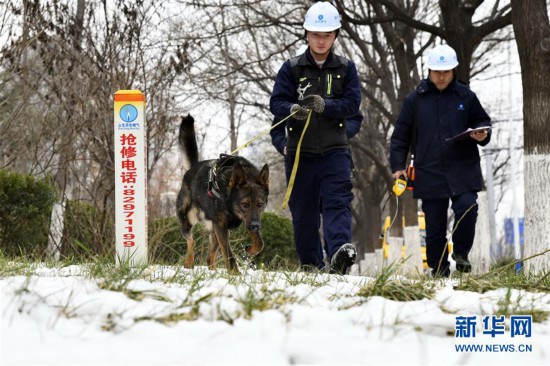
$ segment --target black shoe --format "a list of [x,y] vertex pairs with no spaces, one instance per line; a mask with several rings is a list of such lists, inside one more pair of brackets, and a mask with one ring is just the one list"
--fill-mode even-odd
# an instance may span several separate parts
[[443,264],[437,269],[432,269],[431,273],[433,278],[448,278],[450,275],[450,269],[449,264]]
[[347,274],[351,266],[354,264],[357,254],[355,247],[351,243],[343,244],[333,256],[331,260],[330,273],[335,274],[340,274],[342,275]]
[[470,273],[472,268],[471,264],[468,260],[468,259],[454,253],[452,253],[452,259],[455,260],[456,264],[456,270],[463,273]]

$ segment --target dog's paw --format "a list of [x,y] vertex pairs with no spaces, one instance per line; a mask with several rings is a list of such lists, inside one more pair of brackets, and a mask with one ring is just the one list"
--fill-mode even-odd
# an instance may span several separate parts
[[184,262],[184,267],[188,269],[193,269],[194,267],[194,257],[187,257]]
[[256,245],[248,245],[250,246],[246,246],[245,249],[246,253],[250,256],[254,256],[258,254],[262,251],[263,247],[264,246]]
[[259,253],[259,251],[251,245],[247,246],[245,248],[246,253],[250,256],[254,256]]
[[229,273],[232,275],[241,275],[241,273],[239,269],[237,268],[229,270]]

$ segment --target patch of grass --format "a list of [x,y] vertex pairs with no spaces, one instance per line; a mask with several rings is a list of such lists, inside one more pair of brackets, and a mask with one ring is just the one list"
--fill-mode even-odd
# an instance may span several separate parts
[[395,274],[395,266],[391,265],[384,268],[378,276],[371,282],[364,286],[359,290],[358,295],[363,297],[380,296],[390,300],[401,301],[410,301],[421,300],[425,298],[431,299],[435,293],[434,282],[425,280],[412,281],[399,279]]
[[502,270],[498,269],[479,276],[462,276],[459,283],[454,287],[456,290],[471,291],[481,293],[502,288],[509,288],[525,290],[531,292],[537,292],[550,293],[550,277],[548,273],[537,275],[518,274],[506,268]]
[[135,322],[144,321],[155,321],[167,325],[173,324],[182,321],[190,321],[197,320],[200,316],[199,308],[201,303],[209,301],[218,295],[217,293],[209,293],[200,297],[195,299],[194,294],[201,288],[200,281],[197,280],[192,283],[186,297],[177,307],[178,311],[166,315],[158,316],[148,316],[138,317],[134,319]]
[[469,291],[473,292],[484,293],[501,289],[506,289],[506,295],[498,301],[494,315],[504,315],[508,317],[512,315],[531,315],[534,322],[542,322],[549,318],[550,313],[535,308],[531,301],[523,301],[522,295],[512,296],[514,290],[522,290],[531,293],[535,293],[546,294],[550,293],[550,272],[535,274],[516,273],[514,269],[516,261],[507,261],[493,266],[489,272],[478,276],[462,276],[459,283],[453,287],[456,290]]
[[503,315],[507,317],[514,315],[531,315],[534,322],[541,322],[545,321],[548,317],[548,312],[537,309],[533,306],[526,308],[520,305],[522,301],[521,296],[513,298],[512,293],[512,289],[508,288],[506,294],[503,298],[499,300],[497,304],[499,308],[495,311],[495,315]]
[[156,316],[145,316],[136,318],[134,322],[145,321],[154,321],[163,324],[167,325],[174,324],[180,321],[190,321],[197,320],[199,316],[198,312],[192,310],[188,312],[174,313],[164,316],[154,317]]
[[313,287],[321,287],[326,285],[331,282],[331,278],[324,273],[316,270],[311,272],[295,272],[283,271],[280,273],[284,278],[287,284],[291,286],[297,286],[295,285],[305,284],[309,285]]
[[185,308],[185,310],[178,310],[178,312],[171,313],[167,315],[157,316],[148,316],[138,317],[134,319],[135,322],[144,321],[154,321],[163,324],[167,325],[174,324],[180,321],[191,321],[196,320],[200,317],[199,308],[200,303],[209,300],[212,296],[212,294],[209,294],[196,300],[193,300],[189,297],[177,307],[180,308]]
[[278,309],[288,303],[297,303],[297,297],[285,293],[284,290],[264,291],[258,291],[253,287],[249,287],[245,295],[237,300],[243,307],[244,314],[245,318],[250,319],[254,310],[264,311],[271,309]]
[[33,263],[23,258],[21,260],[13,259],[9,259],[3,256],[0,251],[0,278],[11,277],[9,276],[27,275],[32,273],[34,265]]
[[112,314],[110,313],[108,314],[107,314],[106,318],[101,328],[104,331],[108,331],[106,332],[113,331],[116,327],[116,323]]
[[62,268],[67,266],[77,264],[73,261],[66,260],[60,261],[48,260],[40,262],[29,256],[13,257],[9,257],[3,256],[0,250],[0,278],[21,275],[25,276],[34,274],[37,269],[42,267],[49,268]]
[[168,297],[156,291],[152,290],[142,291],[130,290],[126,288],[122,291],[127,297],[136,301],[141,301],[146,298],[149,298],[160,301],[171,302],[172,300]]
[[140,301],[146,298],[150,298],[161,301],[171,302],[171,299],[156,291],[152,290],[147,290],[141,291],[127,288],[131,281],[139,279],[148,279],[150,272],[147,266],[130,267],[125,265],[116,266],[114,263],[106,263],[101,260],[91,265],[89,272],[91,277],[96,279],[98,287],[104,290],[121,292],[129,298],[136,301]]
[[[269,262],[262,262],[258,263],[256,267],[261,270],[268,271],[282,271],[295,272],[300,270],[300,264],[294,259],[290,259],[279,255],[275,255]],[[256,262],[256,259],[253,260]]]

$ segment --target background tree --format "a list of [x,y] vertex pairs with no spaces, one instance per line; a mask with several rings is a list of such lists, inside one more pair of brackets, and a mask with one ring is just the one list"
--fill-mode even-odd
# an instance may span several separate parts
[[[457,77],[465,83],[469,83],[472,73],[473,56],[475,51],[488,36],[501,29],[511,24],[511,12],[509,2],[501,1],[488,2],[492,7],[488,10],[481,8],[485,1],[481,0],[439,0],[440,13],[433,23],[426,22],[421,18],[412,17],[404,10],[417,5],[420,1],[370,0],[367,1],[385,6],[391,19],[403,22],[409,26],[445,40],[456,51],[460,63],[457,69]],[[480,20],[473,21],[479,14],[487,11],[487,15],[482,15]],[[484,52],[490,51],[491,47],[486,44]],[[491,42],[492,46],[499,42],[496,38]],[[474,74],[482,71],[487,65],[477,70]]]
[[[152,175],[158,162],[173,145],[175,117],[178,111],[170,88],[182,63],[181,56],[158,43],[158,34],[153,34],[166,12],[161,2],[132,1],[118,0],[114,3],[80,0],[76,3],[57,0],[49,2],[26,0],[20,4],[12,2],[7,9],[13,23],[2,50],[2,75],[7,75],[0,91],[3,113],[0,123],[0,131],[4,131],[0,160],[5,168],[38,175],[53,175],[58,183],[58,195],[90,202],[102,213],[97,235],[99,241],[114,211],[114,170],[112,96],[117,89],[141,89],[147,96],[148,175]],[[170,55],[175,62],[169,62]]]
[[[178,25],[169,40],[173,43],[187,44],[189,65],[185,70],[185,78],[179,79],[181,92],[197,96],[191,108],[202,115],[197,119],[196,127],[201,135],[207,134],[215,143],[213,147],[203,146],[204,158],[216,158],[219,153],[228,153],[261,131],[270,128],[272,117],[269,108],[269,98],[277,70],[285,59],[293,56],[303,34],[297,26],[306,6],[298,2],[262,2],[241,0],[224,3],[214,0],[199,1],[180,1],[181,5],[189,9],[195,15],[191,18],[183,15],[174,22]],[[284,175],[284,161],[271,145],[268,135],[238,153],[261,165],[268,162],[270,166],[270,199],[268,209],[281,212],[280,206],[286,186]]]
[[546,253],[524,263],[531,272],[547,271],[550,267],[550,199],[548,195],[547,184],[550,178],[550,131],[547,126],[550,119],[550,85],[546,77],[540,77],[547,74],[550,69],[550,25],[548,13],[550,5],[544,0],[534,0],[530,1],[512,0],[512,19],[521,66],[524,101],[523,106],[524,123],[525,183],[525,248],[524,257],[529,257],[537,254]]

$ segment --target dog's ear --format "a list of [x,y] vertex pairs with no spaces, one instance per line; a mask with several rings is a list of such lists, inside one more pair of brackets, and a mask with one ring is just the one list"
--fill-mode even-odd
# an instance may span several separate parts
[[258,175],[255,180],[256,183],[266,188],[269,188],[269,169],[268,164],[265,164]]
[[242,186],[247,183],[246,182],[247,179],[245,170],[244,169],[241,164],[237,161],[234,165],[232,174],[229,182],[229,186],[230,190],[234,189],[236,187]]

